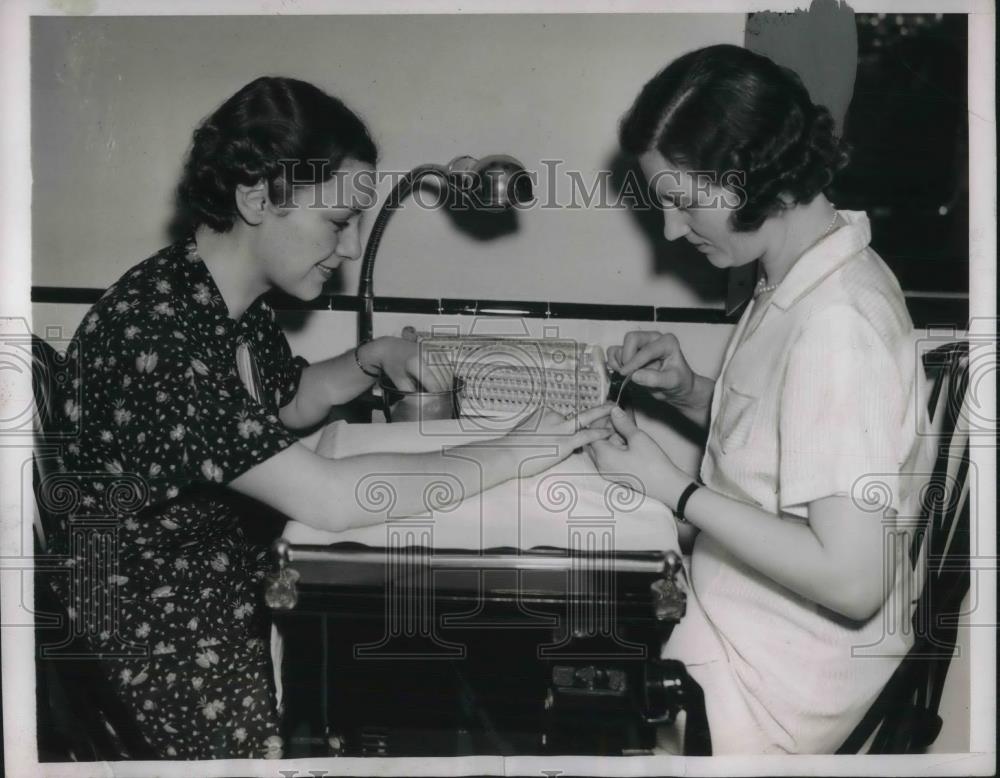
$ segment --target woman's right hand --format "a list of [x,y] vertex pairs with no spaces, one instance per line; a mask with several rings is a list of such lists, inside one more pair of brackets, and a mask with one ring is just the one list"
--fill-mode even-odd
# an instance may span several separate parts
[[516,471],[511,476],[527,477],[539,474],[562,461],[579,449],[609,437],[615,432],[611,425],[595,425],[607,417],[614,405],[607,403],[568,417],[544,407],[529,415],[503,436],[498,442],[521,448],[517,455]]
[[611,346],[607,352],[608,367],[624,375],[630,376],[633,382],[648,389],[657,399],[675,404],[683,404],[689,400],[694,390],[696,376],[684,357],[677,338],[673,334],[650,331],[633,331],[626,334],[622,346]]

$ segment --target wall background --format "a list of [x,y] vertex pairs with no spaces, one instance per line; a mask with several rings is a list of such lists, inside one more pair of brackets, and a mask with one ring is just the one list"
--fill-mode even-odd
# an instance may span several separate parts
[[[535,171],[545,159],[565,160],[564,168],[580,171],[586,181],[615,162],[617,122],[646,80],[678,54],[710,43],[742,43],[745,22],[743,14],[661,15],[354,16],[239,18],[34,18],[32,30],[34,285],[104,286],[165,242],[174,189],[194,125],[242,85],[262,74],[280,74],[306,79],[338,96],[363,116],[377,137],[383,170],[405,170],[424,162],[445,163],[458,154],[511,153]],[[380,248],[376,279],[378,294],[432,297],[445,296],[656,304],[662,306],[712,305],[720,300],[725,279],[688,246],[663,246],[656,220],[648,225],[626,209],[530,210],[519,213],[517,231],[486,242],[459,232],[444,212],[417,212],[412,206],[395,215]],[[342,290],[356,292],[357,265],[344,271]]]

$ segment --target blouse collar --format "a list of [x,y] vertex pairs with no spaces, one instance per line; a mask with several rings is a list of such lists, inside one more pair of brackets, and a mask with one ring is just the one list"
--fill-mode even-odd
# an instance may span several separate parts
[[773,294],[770,302],[782,310],[787,310],[852,257],[867,247],[871,239],[870,224],[866,213],[858,211],[838,211],[839,216],[846,221],[846,225],[837,229],[806,252],[794,264]]
[[262,315],[270,315],[270,308],[265,301],[263,294],[257,297],[247,308],[238,320],[232,320],[227,304],[208,267],[200,255],[193,234],[182,242],[182,252],[191,276],[191,284],[193,288],[199,283],[205,284],[210,301],[206,307],[224,324],[242,329],[256,321]]

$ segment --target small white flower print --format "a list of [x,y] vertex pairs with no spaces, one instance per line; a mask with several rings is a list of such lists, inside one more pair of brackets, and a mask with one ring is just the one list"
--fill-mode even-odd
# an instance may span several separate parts
[[139,627],[136,628],[135,633],[136,637],[141,639],[147,637],[150,633],[151,628],[149,622],[142,622]]
[[157,314],[169,317],[173,316],[175,312],[174,308],[166,302],[161,302],[153,306],[153,311]]
[[176,424],[170,431],[169,435],[172,440],[176,441],[180,441],[184,437],[185,433],[185,428],[183,424]]
[[105,469],[108,473],[115,474],[121,474],[124,472],[122,464],[117,460],[112,460],[105,463]]
[[99,434],[100,440],[105,443],[113,442],[114,437],[110,430],[101,430]]
[[130,669],[126,668],[119,673],[119,677],[121,681],[124,685],[128,685],[131,681],[133,673]]
[[143,703],[143,710],[147,711],[151,711],[155,709],[156,705],[152,700],[146,699]]
[[99,318],[98,313],[92,313],[86,318],[85,332],[89,334],[93,332],[96,328]]
[[171,286],[169,282],[164,279],[159,279],[156,283],[156,290],[161,293],[165,294],[171,292]]
[[233,609],[234,617],[238,620],[242,620],[253,612],[253,605],[249,603],[243,603]]
[[140,444],[144,444],[146,440],[146,433],[144,432],[140,432],[137,436],[137,442]]
[[141,331],[140,327],[133,325],[128,325],[124,331],[124,335],[127,340],[133,340]]
[[283,741],[281,737],[273,734],[266,739],[264,745],[266,750],[265,757],[271,759],[280,758],[283,753]]
[[196,654],[195,661],[200,667],[207,669],[219,662],[219,658],[217,653],[210,649],[207,649]]
[[124,388],[129,388],[132,382],[132,378],[129,375],[125,375],[122,380],[122,384]]
[[215,333],[217,336],[221,336],[225,334],[225,328],[221,325],[217,325],[215,328]]
[[115,306],[115,311],[119,313],[123,313],[129,310],[131,307],[130,303],[126,301],[119,301]]
[[194,631],[198,630],[199,621],[197,617],[193,617],[188,623],[187,626],[189,630]]
[[180,570],[185,570],[189,569],[189,563],[187,559],[183,558],[177,558],[174,562],[175,569]]
[[69,398],[64,404],[64,414],[70,421],[75,422],[79,420],[80,416],[80,407],[76,402]]
[[161,465],[155,462],[151,464],[148,473],[150,477],[155,477],[159,475],[162,470]]
[[219,572],[222,572],[226,571],[229,565],[229,560],[228,555],[224,552],[219,552],[212,561],[211,565],[213,569]]
[[164,612],[168,614],[175,612],[175,603],[169,601],[164,604]]
[[123,406],[115,409],[113,414],[115,423],[121,426],[129,423],[132,418],[132,412],[127,410]]
[[[99,356],[94,359],[93,364],[94,368],[100,369],[104,366],[104,361],[103,357]],[[127,336],[127,330],[126,333]]]
[[222,482],[223,478],[223,469],[214,464],[211,459],[205,459],[202,464],[201,470],[206,480],[218,482]]
[[169,499],[173,499],[178,495],[179,491],[176,486],[169,486],[166,491],[166,497]]
[[216,699],[203,705],[202,712],[206,719],[215,720],[219,714],[225,709],[225,704],[220,700]]
[[155,395],[155,399],[157,403],[161,403],[165,402],[169,399],[169,395],[163,390],[158,390]]
[[196,691],[201,689],[204,683],[204,679],[200,677],[196,676],[191,679],[191,685]]
[[253,697],[248,695],[243,698],[242,703],[243,707],[247,707],[248,708],[253,706],[254,702]]
[[202,305],[208,305],[211,301],[211,294],[207,285],[203,283],[199,283],[195,285],[195,290],[193,297],[195,301]]
[[158,363],[158,356],[157,352],[153,352],[147,353],[143,350],[136,359],[136,370],[140,373],[152,373],[155,369]]
[[175,672],[168,672],[165,677],[166,683],[169,685],[173,684],[176,680],[177,677]]
[[251,436],[255,437],[263,433],[263,428],[260,422],[255,419],[242,419],[238,424],[238,431],[241,437],[248,440]]
[[[178,754],[175,747],[171,745],[172,746],[167,746],[166,751],[167,756],[174,757]],[[172,733],[176,733],[178,731],[168,726],[170,725],[164,725],[164,730]]]
[[247,737],[247,733],[244,727],[239,727],[234,730],[233,735],[234,739],[242,743]]
[[133,518],[129,517],[124,521],[124,525],[126,529],[130,531],[134,531],[138,530],[140,526],[138,522]]
[[167,655],[175,653],[176,649],[174,644],[170,643],[165,643],[164,641],[160,641],[155,646],[152,653],[155,655]]
[[95,498],[89,495],[87,495],[82,498],[82,503],[84,507],[90,508],[95,506],[96,502]]

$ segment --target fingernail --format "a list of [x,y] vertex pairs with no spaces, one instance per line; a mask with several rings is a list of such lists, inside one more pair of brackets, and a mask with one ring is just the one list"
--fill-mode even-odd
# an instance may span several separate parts
[[621,408],[616,405],[612,410],[611,413],[614,417],[620,418],[625,416],[625,412]]

